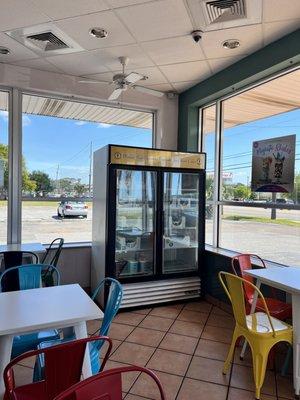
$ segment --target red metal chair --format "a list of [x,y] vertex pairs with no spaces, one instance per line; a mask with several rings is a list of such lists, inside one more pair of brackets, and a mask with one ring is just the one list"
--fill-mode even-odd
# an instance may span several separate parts
[[[243,273],[246,270],[252,269],[252,263],[251,259],[255,259],[258,260],[262,267],[266,268],[265,262],[257,255],[253,254],[241,254],[236,256],[231,259],[232,270],[236,275],[240,276],[253,284],[253,278]],[[273,287],[271,289],[272,297],[265,298],[267,305],[271,316],[281,320],[284,320],[292,318],[292,306],[280,300],[276,299],[276,292]],[[253,302],[254,294],[254,290],[248,285],[244,289],[246,304],[246,312],[250,313],[251,306]],[[264,311],[264,306],[259,298],[256,305],[256,311]]]
[[[103,341],[107,341],[109,345],[103,361],[101,365],[101,371],[104,367],[110,354],[112,347],[112,341],[108,337],[102,336],[93,336],[88,338],[72,341],[43,349],[33,350],[25,353],[12,360],[6,367],[4,371],[4,380],[6,391],[4,396],[4,400],[53,400],[54,397],[76,383],[80,381],[83,363],[86,347],[91,342],[99,340]],[[15,385],[13,367],[17,364],[27,358],[40,355],[43,354],[45,361],[45,376],[43,380],[37,382],[31,383],[17,387]]]
[[150,370],[144,367],[132,366],[116,368],[102,372],[74,385],[57,396],[54,400],[122,400],[122,373],[137,372],[141,372],[146,374],[154,380],[159,390],[161,400],[167,400],[161,384],[157,376]]

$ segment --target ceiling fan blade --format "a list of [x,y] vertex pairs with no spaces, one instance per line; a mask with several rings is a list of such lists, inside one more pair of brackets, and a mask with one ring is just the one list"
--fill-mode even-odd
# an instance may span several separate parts
[[120,88],[116,88],[111,94],[108,99],[109,100],[115,100],[120,96],[123,91],[124,90]]
[[99,84],[109,84],[112,82],[105,81],[93,80],[87,79],[84,79],[76,81],[79,83],[84,83]]
[[156,97],[160,97],[164,96],[165,93],[156,90],[141,86],[133,86],[134,89],[143,93],[144,93],[156,96]]
[[140,80],[146,79],[144,78],[146,77],[142,75],[134,72],[132,72],[125,77],[126,82],[133,84],[134,83]]

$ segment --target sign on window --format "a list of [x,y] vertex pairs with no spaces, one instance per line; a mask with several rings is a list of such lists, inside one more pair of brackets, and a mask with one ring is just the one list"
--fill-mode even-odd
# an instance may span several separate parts
[[252,157],[252,184],[251,182],[252,191],[259,192],[280,192],[285,193],[292,192],[294,187],[295,152],[296,134],[287,136],[274,138],[253,142]]

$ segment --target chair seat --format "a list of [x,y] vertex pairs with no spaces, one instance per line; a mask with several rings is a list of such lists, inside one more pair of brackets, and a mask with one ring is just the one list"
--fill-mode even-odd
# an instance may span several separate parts
[[[270,322],[266,313],[261,312],[257,312],[246,316],[246,322],[249,329],[257,333],[272,333],[272,328]],[[275,332],[285,331],[293,328],[288,324],[278,319],[271,316],[271,319]]]
[[[285,320],[291,318],[292,318],[292,308],[291,304],[289,304],[274,298],[265,298],[266,303],[270,313],[270,315],[279,319]],[[257,301],[256,307],[256,311],[265,311],[264,305],[263,304],[262,299],[258,298]],[[252,298],[248,303],[252,304],[253,300]]]
[[21,354],[25,353],[24,352],[36,349],[40,343],[45,341],[52,340],[56,340],[60,338],[59,334],[57,330],[51,330],[47,331],[43,331],[24,335],[16,336],[14,338],[11,358],[14,358]]

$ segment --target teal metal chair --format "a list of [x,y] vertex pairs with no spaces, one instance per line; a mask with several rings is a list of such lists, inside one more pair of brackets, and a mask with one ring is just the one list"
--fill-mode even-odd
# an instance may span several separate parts
[[[46,267],[53,273],[55,285],[60,285],[60,273],[54,266],[38,264],[27,264],[10,268],[4,271],[0,276],[0,288],[1,292],[5,292],[5,286],[3,289],[3,283],[6,279],[11,274],[18,279],[19,290],[25,290],[39,288],[43,286],[42,277],[42,272]],[[48,331],[44,331],[22,335],[15,336],[13,342],[11,358],[14,358],[27,351],[34,350],[43,341],[59,339],[59,334],[57,330],[50,330]]]
[[[112,278],[106,278],[101,281],[93,293],[92,298],[94,301],[100,290],[103,291],[103,295],[107,294],[103,319],[99,331],[93,333],[100,336],[107,336],[111,324],[120,307],[123,294],[123,290],[121,284],[116,280]],[[98,341],[96,342],[91,342],[89,345],[91,364],[92,373],[95,374],[99,372],[101,368],[100,353],[104,343],[104,341]],[[75,340],[75,336],[73,330],[71,330],[70,334],[64,337],[64,339],[43,342],[39,344],[38,349],[44,349],[49,347],[66,341]],[[41,380],[43,376],[44,364],[43,356],[42,355],[37,358],[35,366],[34,377],[35,381]]]

